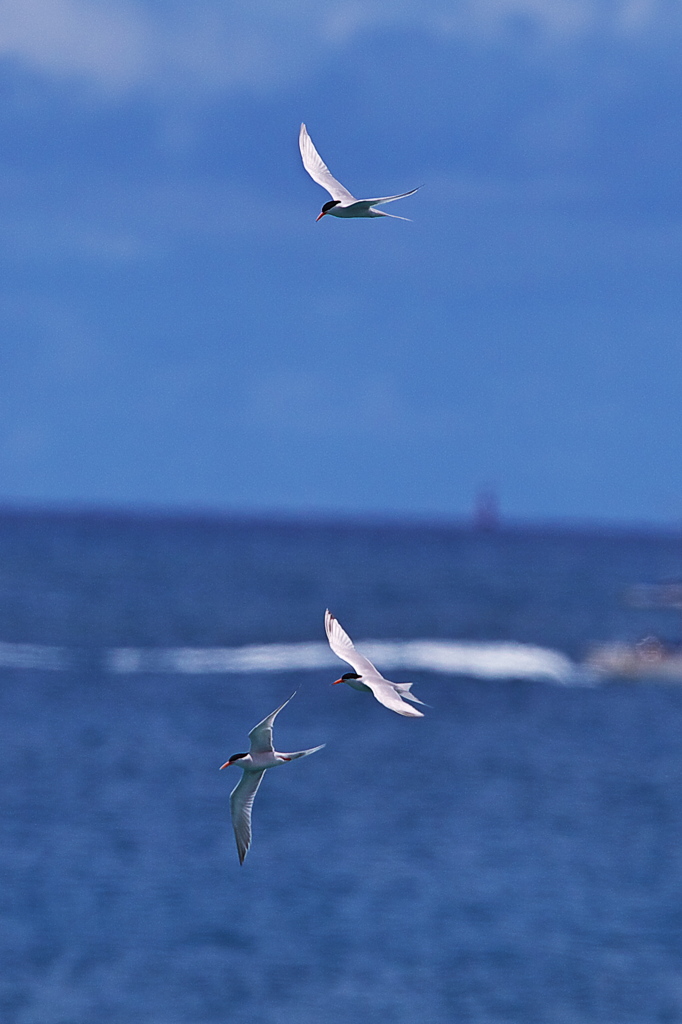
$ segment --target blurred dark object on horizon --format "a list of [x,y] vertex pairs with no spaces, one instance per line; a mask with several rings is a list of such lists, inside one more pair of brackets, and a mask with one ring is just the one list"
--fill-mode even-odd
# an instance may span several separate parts
[[497,491],[491,487],[480,488],[477,494],[473,517],[473,525],[475,529],[483,531],[492,531],[500,528],[500,505]]

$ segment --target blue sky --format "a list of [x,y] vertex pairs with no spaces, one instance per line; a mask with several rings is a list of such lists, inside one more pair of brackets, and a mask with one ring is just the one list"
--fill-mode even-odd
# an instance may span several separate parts
[[[475,2],[203,2],[8,0],[0,9],[0,471],[3,500],[208,508],[246,511],[466,516],[480,487],[493,485],[509,517],[678,523],[682,517],[680,434],[682,339],[682,7],[653,0],[479,0]],[[414,222],[314,220],[327,195],[302,170],[296,146],[301,119],[333,172],[357,195],[383,195],[425,185],[397,211]]]

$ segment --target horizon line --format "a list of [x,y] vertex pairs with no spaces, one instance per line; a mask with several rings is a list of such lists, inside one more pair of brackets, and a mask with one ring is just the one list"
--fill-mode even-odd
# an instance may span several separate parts
[[679,523],[644,520],[616,520],[607,518],[569,516],[563,517],[499,516],[494,523],[481,524],[477,521],[475,508],[469,515],[431,511],[409,512],[386,509],[356,511],[328,509],[317,507],[307,509],[212,506],[153,503],[80,501],[41,501],[0,499],[0,519],[24,517],[69,519],[78,518],[97,520],[190,522],[212,524],[251,524],[302,527],[413,529],[451,530],[480,536],[535,532],[542,533],[580,534],[682,536],[682,515]]

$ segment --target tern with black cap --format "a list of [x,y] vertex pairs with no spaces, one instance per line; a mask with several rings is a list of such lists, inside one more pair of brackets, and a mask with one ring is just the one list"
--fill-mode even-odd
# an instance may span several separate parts
[[409,219],[375,209],[375,206],[394,201],[414,194],[421,186],[405,193],[381,198],[358,200],[343,186],[335,179],[319,155],[307,131],[306,125],[302,123],[299,134],[299,146],[304,167],[313,180],[329,192],[332,199],[324,204],[317,220],[328,214],[340,218],[365,218],[388,217],[405,220]]
[[275,751],[273,741],[273,726],[274,720],[281,710],[288,704],[295,694],[252,729],[248,735],[251,742],[249,751],[232,755],[226,763],[221,766],[221,770],[230,766],[235,765],[243,770],[242,778],[230,795],[230,807],[240,864],[242,864],[251,844],[251,819],[252,805],[265,771],[278,765],[307,756],[323,748],[325,744],[293,753],[283,753]]
[[368,659],[357,651],[351,639],[328,609],[325,614],[325,627],[330,647],[337,656],[351,665],[354,671],[345,674],[335,681],[333,685],[344,683],[359,691],[371,692],[380,703],[397,713],[407,717],[423,717],[423,713],[405,702],[409,701],[419,704],[424,704],[410,692],[412,683],[398,683],[385,679]]

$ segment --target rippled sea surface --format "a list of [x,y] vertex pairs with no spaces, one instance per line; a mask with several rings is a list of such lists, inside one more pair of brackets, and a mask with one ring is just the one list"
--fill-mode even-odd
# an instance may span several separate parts
[[[512,1024],[634,1024],[682,1021],[682,687],[612,681],[592,686],[572,671],[594,640],[631,640],[650,632],[676,637],[676,613],[628,608],[621,598],[628,585],[681,575],[681,546],[675,536],[510,530],[487,534],[446,527],[308,524],[6,513],[0,515],[0,774],[3,819],[0,834],[0,1021],[4,1024],[290,1024]],[[421,721],[398,717],[363,694],[329,684],[345,669],[324,654],[323,615],[329,605],[356,641],[380,641],[429,708]],[[267,774],[254,806],[254,844],[243,867],[238,866],[227,803],[239,770],[217,771],[230,754],[245,749],[247,731],[295,690],[299,692],[277,721],[276,740],[286,750],[327,743],[320,753]],[[459,661],[407,670],[411,658],[395,645],[410,640],[468,644],[469,662]],[[529,664],[505,660],[503,642],[533,652]],[[481,660],[490,643],[495,657],[486,675]],[[542,675],[547,663],[570,670]]]

